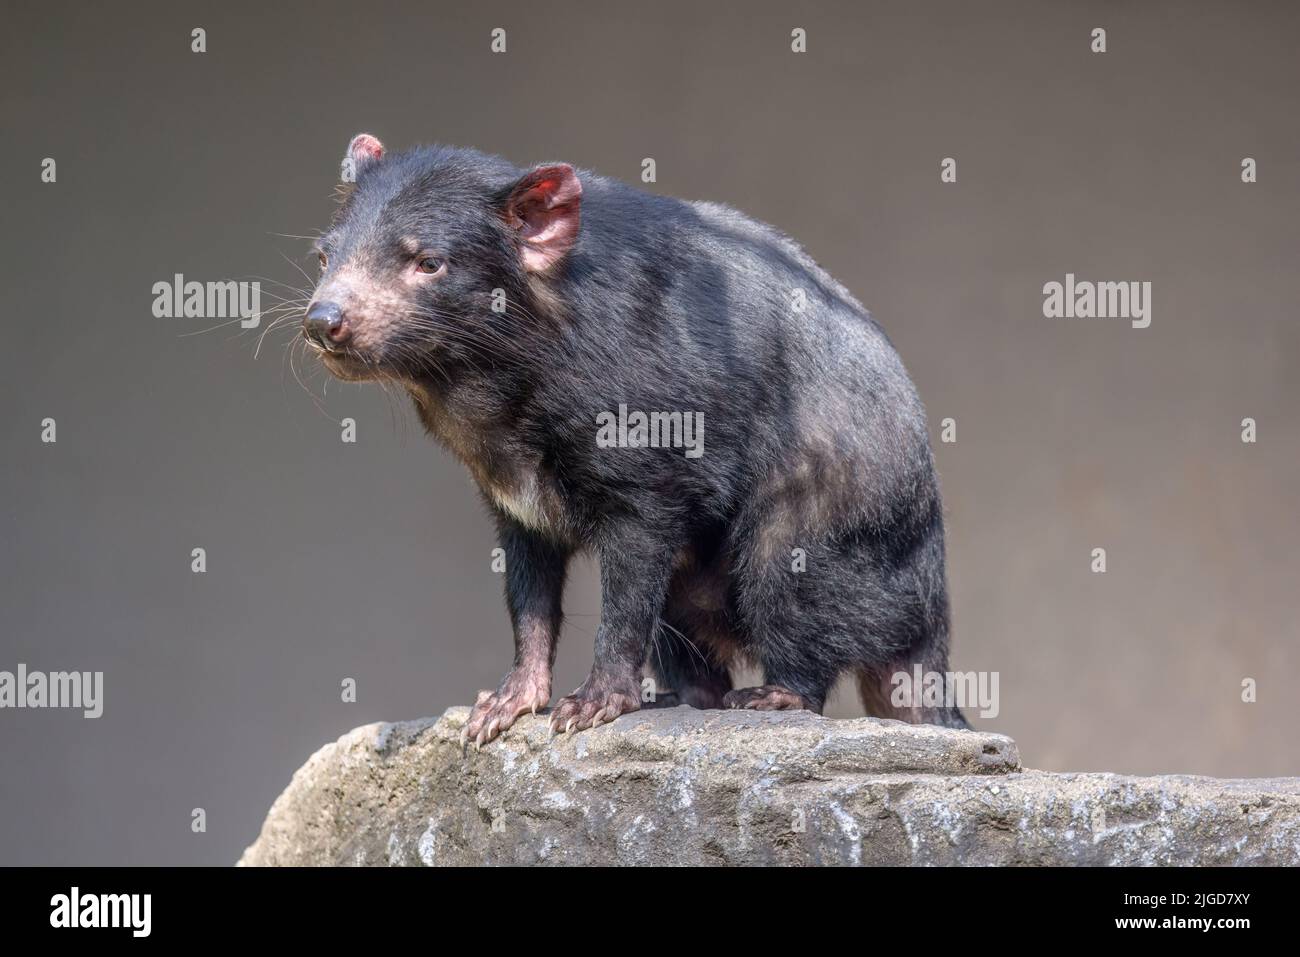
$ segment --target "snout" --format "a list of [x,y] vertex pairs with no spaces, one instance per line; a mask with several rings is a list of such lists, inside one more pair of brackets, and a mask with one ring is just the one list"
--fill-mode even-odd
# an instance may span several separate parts
[[303,332],[305,337],[325,350],[332,351],[345,345],[351,336],[351,330],[344,311],[338,304],[326,301],[312,304],[305,315],[303,322]]

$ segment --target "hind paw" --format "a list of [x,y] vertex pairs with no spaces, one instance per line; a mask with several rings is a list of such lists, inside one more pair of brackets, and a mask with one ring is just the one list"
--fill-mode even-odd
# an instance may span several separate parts
[[759,710],[813,710],[802,696],[777,685],[766,685],[758,687],[739,689],[728,692],[723,698],[724,708]]

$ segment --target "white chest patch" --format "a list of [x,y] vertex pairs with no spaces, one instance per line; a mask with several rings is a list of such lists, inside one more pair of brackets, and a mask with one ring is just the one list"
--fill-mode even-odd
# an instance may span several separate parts
[[550,527],[543,513],[536,475],[529,472],[522,480],[517,488],[511,489],[492,487],[490,493],[494,501],[505,511],[526,527],[539,531],[547,531]]

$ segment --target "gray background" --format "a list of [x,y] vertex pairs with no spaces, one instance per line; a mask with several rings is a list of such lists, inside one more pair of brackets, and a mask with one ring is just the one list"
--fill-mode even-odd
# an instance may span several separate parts
[[[1297,774],[1298,467],[1296,258],[1300,197],[1298,14],[1284,3],[311,4],[276,7],[227,4],[7,4],[0,40],[5,334],[0,379],[0,668],[104,670],[107,705],[98,722],[64,711],[0,711],[0,863],[231,863],[253,838],[270,803],[311,751],[360,723],[435,714],[499,680],[511,657],[499,577],[489,572],[490,531],[463,470],[375,387],[294,381],[277,338],[254,361],[253,338],[197,320],[153,318],[151,285],[159,280],[268,276],[294,284],[307,244],[273,234],[311,234],[326,224],[341,151],[352,133],[371,130],[395,149],[430,140],[477,146],[524,163],[560,159],[634,181],[646,155],[658,160],[657,191],[728,202],[791,233],[875,312],[907,361],[932,418],[956,417],[959,442],[936,447],[947,503],[957,668],[1000,671],[1002,715],[979,725],[1014,735],[1031,767],[1262,776]],[[1070,272],[1092,279],[1152,281],[1153,325],[1043,319],[1041,286]],[[599,605],[591,563],[574,575],[555,690],[563,694],[586,675]],[[1091,27],[1109,29],[1109,53],[1089,53]],[[1239,162],[1257,157],[1261,182],[1242,185]],[[808,29],[809,53],[789,52],[791,27]],[[508,29],[508,54],[488,52],[493,26]],[[343,416],[359,420],[358,444],[338,441]],[[958,159],[958,184],[939,183],[942,157]],[[1259,444],[1239,441],[1242,417],[1259,420]],[[191,27],[208,29],[208,53],[189,52]],[[1109,573],[1090,573],[1090,550],[1108,549]],[[1259,680],[1259,703],[1239,701],[1245,676]],[[38,441],[45,416],[58,420],[57,445]],[[195,545],[208,549],[208,573],[189,572]],[[39,182],[44,156],[58,160],[57,184]],[[357,679],[359,702],[340,702],[340,680]],[[208,833],[190,833],[193,807],[208,811]],[[840,694],[831,713],[857,713],[852,696]]]

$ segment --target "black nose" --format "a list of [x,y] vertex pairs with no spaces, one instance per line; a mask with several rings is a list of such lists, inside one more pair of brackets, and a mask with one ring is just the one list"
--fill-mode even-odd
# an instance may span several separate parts
[[350,331],[340,306],[332,302],[319,302],[312,305],[306,314],[303,323],[304,335],[324,348],[331,349],[349,339]]

